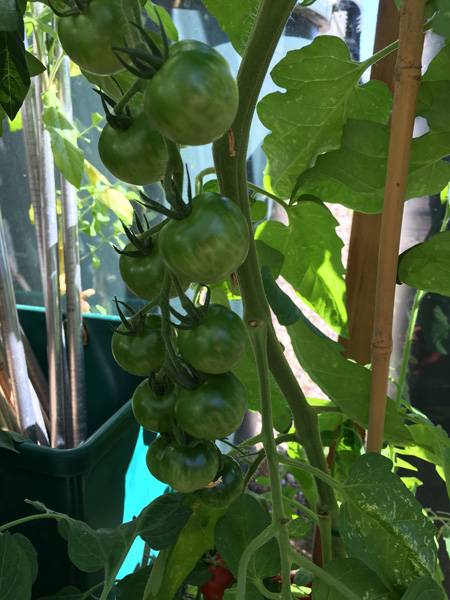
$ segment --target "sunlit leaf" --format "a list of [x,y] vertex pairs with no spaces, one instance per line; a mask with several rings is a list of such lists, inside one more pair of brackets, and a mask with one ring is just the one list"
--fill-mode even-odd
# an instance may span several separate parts
[[238,53],[242,53],[244,49],[257,14],[260,0],[228,0],[224,2],[223,0],[202,0],[207,9],[217,20],[219,24],[230,40],[231,43]]
[[97,187],[96,197],[121,220],[129,226],[133,220],[133,209],[131,204],[124,193],[112,186],[107,178],[90,163],[84,160],[84,167],[86,175],[91,184]]

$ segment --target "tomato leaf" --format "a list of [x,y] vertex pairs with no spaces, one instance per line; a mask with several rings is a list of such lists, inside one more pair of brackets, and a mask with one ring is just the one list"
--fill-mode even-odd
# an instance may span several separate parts
[[210,14],[214,16],[223,30],[227,35],[235,50],[240,54],[242,54],[254,23],[260,2],[260,0],[228,0],[225,2],[222,0],[202,0]]
[[0,533],[0,563],[1,567],[0,586],[0,598],[14,598],[14,600],[29,600],[31,597],[32,584],[35,578],[36,568],[35,564],[31,562],[31,557],[29,545],[25,550],[23,539],[27,539],[19,534],[15,534],[7,533]]
[[404,595],[401,598],[401,600],[447,600],[447,597],[441,586],[430,577],[422,577],[413,582],[408,588]]
[[180,532],[189,520],[192,510],[184,494],[176,493],[163,495],[154,500],[143,512],[140,517],[139,530],[139,534],[148,544],[152,549],[159,550],[169,547],[175,543],[178,537]]
[[77,588],[73,586],[66,586],[56,593],[51,595],[52,596],[39,597],[38,600],[84,600],[85,594]]
[[450,231],[446,231],[438,233],[422,243],[416,245],[407,250],[400,256],[399,263],[398,276],[400,281],[416,288],[443,295],[450,296]]
[[[247,492],[231,504],[226,513],[217,523],[215,539],[217,550],[235,577],[237,578],[239,562],[243,552],[250,542],[270,524],[270,517],[261,500]],[[279,554],[276,540],[272,539],[256,552],[249,562],[248,579],[257,578],[261,579],[278,574],[280,570]]]
[[50,91],[44,94],[44,107],[43,120],[46,128],[50,135],[52,150],[56,166],[65,178],[69,182],[78,189],[81,185],[81,181],[84,173],[84,154],[78,146],[78,141],[79,132],[71,121],[65,116],[60,101],[54,92]]
[[139,598],[144,598],[144,592],[151,570],[152,566],[145,566],[133,572],[117,582],[115,589],[117,589],[120,600],[135,600]]
[[263,146],[268,162],[266,187],[271,187],[281,197],[290,197],[297,178],[301,173],[313,165],[318,155],[339,147],[345,120],[349,116],[386,122],[389,111],[385,87],[370,85],[367,89],[358,85],[360,78],[366,67],[363,63],[354,62],[344,41],[337,37],[324,35],[318,37],[310,44],[299,50],[290,51],[275,67],[271,73],[274,83],[288,91],[271,93],[258,103],[258,114],[262,122],[271,132],[265,139]]
[[289,209],[289,228],[273,221],[266,222],[259,226],[256,232],[256,238],[270,246],[274,245],[276,249],[284,254],[284,261],[281,268],[281,276],[291,284],[298,295],[329,325],[338,333],[345,335],[347,330],[347,314],[345,302],[346,285],[343,278],[344,270],[341,257],[343,242],[335,231],[338,223],[330,211],[323,203],[313,200],[304,200]]
[[172,18],[168,12],[164,7],[160,6],[151,0],[147,0],[145,4],[145,8],[148,16],[155,24],[159,26],[159,21],[157,17],[157,13],[159,15],[165,31],[169,39],[173,41],[178,41],[179,37],[177,29],[173,22]]
[[367,454],[360,457],[352,466],[344,490],[344,501],[340,509],[340,531],[348,552],[351,556],[356,557],[377,573],[380,578],[394,590],[401,592],[419,577],[435,574],[437,555],[437,550],[434,537],[436,533],[433,523],[424,515],[422,506],[408,490],[397,475],[392,472],[392,464],[390,460],[378,454]]
[[[295,196],[313,195],[328,202],[336,202],[355,210],[370,213],[379,213],[383,207],[389,137],[389,128],[384,125],[368,121],[349,120],[345,126],[340,148],[319,157],[314,167],[305,172],[298,178]],[[450,164],[442,160],[450,150],[447,133],[431,132],[413,140],[412,144],[409,177],[406,198],[410,198],[439,193],[445,186],[450,178]]]
[[0,31],[0,105],[12,121],[19,110],[25,98],[29,88],[30,82],[30,78],[25,57],[25,50],[23,44],[21,33],[18,31],[3,31]]
[[32,77],[37,76],[46,70],[46,67],[42,64],[40,60],[32,54],[26,50],[25,56],[27,67],[31,78]]
[[[398,600],[398,596],[390,591],[379,578],[375,572],[370,569],[362,562],[356,558],[346,558],[331,560],[325,567],[325,571],[331,575],[340,582],[347,585],[356,595],[367,600]],[[314,593],[314,600],[346,600],[345,596],[338,592],[332,587],[319,578],[315,578],[313,583]]]
[[0,449],[5,449],[17,453],[19,453],[17,446],[26,441],[27,441],[27,438],[17,433],[8,431],[0,430]]

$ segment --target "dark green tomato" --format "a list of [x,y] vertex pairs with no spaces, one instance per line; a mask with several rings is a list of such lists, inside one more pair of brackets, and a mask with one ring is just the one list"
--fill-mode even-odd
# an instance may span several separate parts
[[198,491],[197,495],[203,503],[214,508],[218,508],[226,506],[235,500],[243,491],[243,477],[241,469],[236,460],[228,456],[222,456],[223,465],[213,486]]
[[206,315],[199,324],[192,329],[180,330],[178,337],[178,346],[181,356],[196,369],[204,373],[213,374],[225,373],[233,369],[239,361],[245,351],[247,335],[244,324],[238,315],[224,306],[212,304],[208,309]]
[[175,389],[165,394],[157,394],[152,388],[147,378],[137,386],[132,397],[132,407],[134,415],[138,423],[147,430],[157,432],[171,432],[174,420],[174,409],[176,398]]
[[213,440],[226,437],[236,430],[242,422],[247,408],[247,402],[244,388],[240,381],[231,373],[219,375],[210,375],[207,380],[194,389],[180,389],[175,409],[176,419],[178,426],[194,438]]
[[107,75],[113,74],[123,69],[123,67],[113,52],[112,46],[122,46],[129,33],[129,26],[122,7],[122,0],[91,0],[81,15],[57,18],[57,27],[60,41],[63,48],[69,57],[83,69],[94,74]]
[[142,113],[133,118],[131,125],[125,129],[113,128],[109,123],[105,126],[100,136],[98,148],[101,160],[104,164],[115,177],[125,182],[135,185],[145,185],[161,180],[165,172],[168,159],[168,153],[165,141],[159,132],[152,128],[147,117]]
[[[161,289],[165,268],[158,249],[158,245],[155,240],[152,245],[148,250],[148,254],[140,256],[128,256],[124,254],[120,254],[119,267],[122,279],[131,291],[141,298],[148,300],[152,300],[157,297]],[[137,251],[133,244],[129,243],[124,250],[128,252]]]
[[161,333],[161,320],[158,316],[148,315],[145,319],[142,329],[139,327],[137,332],[132,335],[120,332],[127,332],[123,324],[120,325],[112,337],[112,353],[117,363],[126,371],[134,375],[141,376],[146,376],[155,371],[160,369],[164,360],[165,351]]
[[166,451],[171,442],[166,436],[158,436],[149,446],[146,456],[146,461],[147,467],[152,475],[160,481],[165,483],[169,483],[167,477],[167,470],[163,459]]
[[239,207],[229,199],[216,193],[201,193],[194,198],[191,213],[183,219],[170,221],[159,234],[159,246],[161,254],[166,264],[178,277],[202,284],[211,284],[224,280],[242,264],[247,255],[249,247],[249,228],[246,220]]
[[171,49],[171,55],[163,66],[149,82],[145,96],[145,111],[164,136],[180,144],[187,145],[201,145],[209,143],[222,136],[231,126],[237,113],[238,103],[238,90],[236,82],[231,73],[228,64],[222,56],[212,48],[205,44],[188,40],[175,44]]
[[218,450],[213,443],[203,441],[193,446],[183,446],[175,442],[169,444],[163,454],[161,465],[163,476],[166,477],[168,482],[172,488],[180,492],[188,493],[193,492],[206,486],[215,479],[220,465],[219,454]]

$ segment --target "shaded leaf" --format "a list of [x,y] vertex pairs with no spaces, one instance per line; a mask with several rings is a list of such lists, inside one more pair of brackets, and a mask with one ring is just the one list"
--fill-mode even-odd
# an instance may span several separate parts
[[[345,584],[357,595],[365,600],[398,600],[398,596],[389,590],[378,577],[376,573],[370,569],[362,562],[355,558],[334,559],[326,565],[325,570],[340,582]],[[347,600],[344,596],[326,583],[321,579],[315,578],[313,583],[314,587],[314,600]]]
[[20,545],[23,551],[27,557],[29,566],[32,583],[35,583],[38,573],[38,560],[37,553],[31,541],[27,537],[17,532],[14,536],[15,542]]
[[228,0],[225,2],[222,0],[202,0],[210,14],[214,16],[237,52],[242,54],[246,44],[258,11],[260,0]]
[[[258,113],[262,122],[271,132],[265,139],[263,148],[269,162],[267,173],[270,187],[280,196],[289,198],[300,173],[313,166],[318,155],[339,147],[343,127],[348,114],[367,119],[369,115],[380,121],[380,107],[385,103],[382,99],[377,107],[377,94],[386,97],[383,87],[370,85],[367,92],[362,92],[357,85],[366,66],[352,61],[347,45],[338,37],[322,35],[316,38],[312,43],[301,49],[288,52],[285,58],[277,64],[271,73],[274,83],[288,91],[271,93],[258,103]],[[382,123],[387,118],[383,114]]]
[[139,598],[144,598],[144,592],[151,570],[152,566],[145,566],[130,574],[117,582],[116,586],[119,592],[119,600],[135,600]]
[[[243,552],[251,541],[269,525],[271,521],[268,513],[261,500],[247,492],[231,504],[227,512],[217,523],[215,539],[217,550],[235,577],[237,577],[239,561]],[[248,575],[249,579],[270,577],[279,573],[280,567],[278,547],[274,538],[256,552],[249,562]]]
[[379,454],[367,454],[360,457],[352,466],[344,490],[344,500],[340,510],[340,531],[349,554],[361,560],[374,571],[388,585],[399,592],[419,577],[435,574],[437,551],[434,537],[436,533],[434,525],[423,513],[422,507],[404,485],[399,477],[391,471],[392,462]]
[[12,121],[19,110],[27,94],[30,84],[30,77],[28,71],[21,31],[0,31],[0,105]]
[[159,550],[170,546],[175,543],[181,531],[189,519],[192,513],[192,509],[186,495],[179,493],[172,493],[163,495],[154,500],[143,512],[139,518],[139,524],[138,526],[139,534],[148,544],[152,549]]
[[24,550],[23,539],[18,542],[17,534],[12,535],[8,532],[0,533],[0,598],[4,599],[25,600],[31,600],[31,592],[35,571],[35,567],[31,564],[28,550]]
[[401,600],[447,600],[447,597],[441,586],[430,577],[424,577],[415,581],[410,585],[405,593],[401,598]]
[[425,241],[405,251],[400,257],[399,261],[398,276],[400,281],[416,288],[443,295],[450,296],[450,231],[444,231],[437,234]]
[[[318,158],[315,166],[299,176],[296,198],[306,194],[312,194],[324,201],[340,203],[354,210],[370,213],[379,213],[383,207],[389,137],[389,128],[384,125],[367,121],[349,120],[345,126],[340,149],[330,152]],[[450,149],[447,133],[428,133],[412,141],[409,177],[406,198],[410,198],[438,193],[444,188],[450,178],[450,164],[442,160],[448,153]]]
[[32,54],[26,50],[25,56],[26,62],[30,77],[36,76],[40,74],[46,70],[46,67],[42,64],[40,60]]
[[8,431],[0,430],[0,449],[3,449],[18,453],[17,445],[22,443],[28,441],[28,439],[20,434],[13,432]]
[[39,597],[38,600],[84,600],[85,594],[77,588],[73,586],[66,586],[56,593],[50,596]]

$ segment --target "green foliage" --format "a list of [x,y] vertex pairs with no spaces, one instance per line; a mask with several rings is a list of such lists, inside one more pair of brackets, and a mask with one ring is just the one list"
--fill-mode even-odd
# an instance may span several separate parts
[[409,249],[400,256],[398,276],[400,281],[416,288],[443,295],[450,296],[450,231],[445,231],[437,234],[424,242],[417,245]]
[[446,600],[446,595],[441,586],[440,586],[430,577],[422,577],[413,582],[402,597],[401,600]]
[[350,556],[360,559],[377,574],[386,585],[401,593],[420,576],[433,576],[436,568],[437,550],[434,537],[436,533],[434,526],[426,517],[420,504],[391,470],[392,464],[388,459],[376,454],[366,454],[353,464],[344,490],[344,502],[341,507],[340,531]]
[[[377,574],[357,558],[334,559],[326,565],[325,570],[332,575],[339,581],[345,584],[360,597],[366,600],[398,600],[398,595],[388,589],[385,585],[379,578]],[[344,596],[322,580],[318,578],[314,582],[314,600],[347,600]]]
[[215,17],[224,31],[227,35],[236,51],[241,54],[244,49],[250,33],[257,14],[259,4],[259,0],[228,0],[226,3],[221,0],[202,0],[209,12]]
[[13,534],[7,533],[0,533],[0,563],[1,567],[0,588],[0,598],[14,598],[14,600],[28,600],[31,596],[31,588],[37,573],[37,558],[35,550],[27,538],[20,534]]
[[359,79],[367,67],[364,63],[357,63],[351,60],[348,48],[341,39],[331,36],[320,36],[309,45],[299,50],[289,52],[283,60],[275,66],[271,73],[274,83],[287,90],[285,93],[277,92],[266,97],[258,104],[258,113],[263,124],[271,130],[264,143],[263,148],[269,162],[267,172],[267,184],[281,197],[290,197],[298,176],[314,164],[318,155],[339,147],[344,124],[348,117],[386,122],[389,112],[388,96],[383,85],[358,86]]
[[[296,198],[305,194],[311,194],[329,202],[336,202],[360,212],[377,213],[381,211],[383,206],[389,138],[389,128],[383,124],[367,121],[348,120],[345,125],[340,148],[319,157],[314,167],[301,175],[298,180],[296,190]],[[406,198],[410,198],[439,193],[443,188],[450,177],[450,165],[442,160],[449,152],[448,135],[434,131],[412,141],[410,169]]]
[[[345,284],[343,278],[344,270],[341,257],[343,243],[336,232],[337,221],[325,205],[314,200],[305,199],[288,210],[289,223],[288,227],[273,221],[265,222],[258,227],[255,237],[284,256],[280,273],[291,285],[304,302],[314,309],[336,332],[346,335],[347,316],[345,302]],[[260,261],[265,264],[264,255]]]
[[[270,524],[270,517],[261,500],[250,494],[244,494],[231,505],[225,515],[218,521],[215,538],[215,543],[218,551],[235,577],[237,577],[239,561],[244,551],[250,542]],[[250,584],[255,581],[278,574],[280,568],[279,557],[275,540],[271,540],[256,552],[250,561],[247,580]]]

